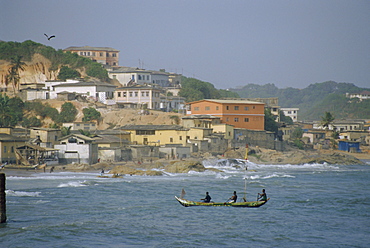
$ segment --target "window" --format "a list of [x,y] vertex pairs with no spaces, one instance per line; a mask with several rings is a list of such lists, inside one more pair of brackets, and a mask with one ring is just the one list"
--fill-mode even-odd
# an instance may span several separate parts
[[199,111],[199,107],[194,107],[194,111]]
[[143,98],[145,96],[145,92],[140,92],[143,94],[141,94]]
[[229,106],[226,106],[226,110],[229,110]]
[[205,108],[206,111],[210,110],[210,108],[211,107],[207,106]]
[[170,141],[170,143],[173,143],[173,138],[171,136]]
[[147,97],[149,97],[149,91],[147,91],[146,94]]
[[121,92],[118,92],[118,97],[121,97]]
[[106,57],[109,57],[109,53],[106,53]]
[[239,110],[239,106],[234,106],[234,110]]
[[155,130],[136,130],[136,135],[153,135],[155,134]]
[[135,92],[135,97],[138,97],[138,92]]
[[123,92],[123,97],[125,98],[127,93],[125,92]]
[[244,109],[246,111],[250,110],[249,109],[249,107],[245,106]]
[[239,120],[239,118],[234,118],[234,122],[238,122]]
[[87,52],[87,56],[90,56],[90,52]]
[[179,140],[182,140],[182,136],[179,136]]
[[92,56],[96,56],[96,53],[94,52],[92,52]]
[[103,57],[103,53],[101,52],[99,53],[100,57]]
[[149,80],[149,75],[147,75],[147,80]]
[[229,118],[227,116],[226,121],[227,122],[229,122]]
[[219,106],[216,106],[216,110],[219,110]]
[[255,109],[255,106],[253,106],[253,109]]
[[249,118],[244,118],[244,122],[249,122]]
[[138,75],[138,80],[141,80],[141,75]]
[[116,57],[116,53],[112,53],[112,57]]
[[133,96],[133,92],[129,92],[129,97],[132,97]]

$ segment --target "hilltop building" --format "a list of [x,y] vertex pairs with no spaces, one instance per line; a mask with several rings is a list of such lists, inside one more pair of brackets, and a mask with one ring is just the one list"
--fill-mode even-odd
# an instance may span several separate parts
[[88,46],[78,47],[72,46],[62,50],[65,52],[77,53],[78,55],[89,58],[93,61],[100,63],[104,65],[117,66],[119,65],[119,52],[121,51],[108,47],[94,47]]
[[298,120],[298,114],[299,108],[282,108],[279,110],[283,111],[284,115],[291,118],[294,121],[292,122],[297,122]]

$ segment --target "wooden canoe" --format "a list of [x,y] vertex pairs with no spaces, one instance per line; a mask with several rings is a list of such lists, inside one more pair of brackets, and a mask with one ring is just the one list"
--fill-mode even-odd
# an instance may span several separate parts
[[198,206],[221,206],[240,207],[255,207],[253,208],[259,207],[265,204],[270,198],[269,198],[265,201],[259,201],[239,202],[234,203],[224,202],[212,202],[208,203],[202,202],[191,201],[175,196],[176,200],[182,205],[185,207]]

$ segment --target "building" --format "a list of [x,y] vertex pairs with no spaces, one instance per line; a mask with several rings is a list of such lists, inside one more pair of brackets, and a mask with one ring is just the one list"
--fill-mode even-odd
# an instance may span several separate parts
[[179,86],[181,82],[181,78],[179,74],[169,73],[162,69],[160,71],[148,70],[132,67],[126,67],[120,66],[122,67],[113,67],[108,69],[108,74],[110,78],[115,79],[123,86],[130,86],[136,84],[143,85],[154,84],[163,87],[170,87],[174,88]]
[[122,131],[130,132],[130,138],[131,144],[138,145],[146,145],[157,146],[171,144],[178,144],[186,147],[187,141],[190,137],[187,136],[189,130],[181,126],[175,125],[126,125],[121,128]]
[[60,129],[48,128],[42,128],[34,127],[30,129],[30,138],[33,139],[38,139],[40,140],[40,144],[38,144],[42,147],[53,148],[53,147],[55,144],[59,144],[59,139],[62,135],[61,136],[61,131]]
[[56,84],[50,88],[50,99],[58,99],[58,94],[62,94],[67,92],[70,93],[75,93],[84,96],[93,100],[99,102],[109,105],[114,104],[114,91],[117,86],[107,83],[99,81],[93,81],[85,82],[81,82]]
[[117,66],[119,65],[119,52],[121,51],[108,47],[93,47],[89,46],[77,47],[72,46],[62,50],[65,52],[77,53],[78,55],[89,58],[93,61],[100,63],[104,65]]
[[54,148],[59,150],[59,163],[63,164],[76,163],[82,164],[83,163],[90,164],[90,165],[98,162],[98,145],[94,143],[95,139],[86,136],[81,134],[70,134],[60,139],[60,144],[54,146]]
[[97,128],[97,124],[94,122],[74,122],[70,123],[63,123],[62,126],[68,128],[70,127],[70,130],[78,130],[91,131],[95,131]]
[[298,114],[299,108],[280,108],[281,111],[283,111],[284,115],[291,118],[294,121],[292,122],[297,122],[298,120]]
[[310,144],[316,144],[323,140],[325,140],[326,136],[326,132],[325,131],[313,130],[308,130],[302,134],[302,138],[306,137],[307,143]]
[[349,98],[358,98],[361,100],[359,101],[370,99],[370,91],[361,91],[363,92],[355,93],[346,93],[346,97]]
[[26,138],[22,138],[14,136],[12,131],[14,130],[11,128],[0,128],[0,162],[2,163],[6,163],[11,164],[12,162],[14,165],[17,161],[16,148],[23,146],[27,140]]
[[211,115],[216,117],[220,117],[221,123],[225,123],[234,126],[234,128],[242,128],[254,130],[264,130],[264,108],[265,104],[260,102],[247,101],[243,100],[225,100],[207,99],[198,101],[192,102],[188,104],[188,108],[187,115]]
[[160,88],[152,86],[134,85],[135,86],[120,87],[115,90],[114,97],[116,104],[127,107],[136,108],[142,108],[155,109],[159,110],[161,106],[160,104],[161,102],[160,94],[162,91]]

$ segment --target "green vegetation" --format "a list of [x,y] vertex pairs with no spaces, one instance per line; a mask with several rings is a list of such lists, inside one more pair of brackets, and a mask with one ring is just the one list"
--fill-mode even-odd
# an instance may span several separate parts
[[187,102],[198,101],[198,100],[207,99],[219,99],[225,97],[230,97],[237,98],[240,96],[235,92],[234,92],[226,90],[219,90],[215,88],[213,84],[206,82],[193,78],[188,78],[183,76],[182,79],[182,88],[179,93],[179,96],[184,97],[185,97]]
[[[42,44],[28,40],[21,43],[17,42],[6,42],[0,41],[0,59],[10,61],[15,58],[23,58],[24,61],[31,61],[34,54],[40,54],[51,61],[52,65],[50,69],[54,71],[58,70],[62,66],[67,66],[71,69],[85,68],[87,75],[91,77],[95,77],[103,81],[108,82],[110,81],[107,71],[102,67],[102,65],[87,58],[78,55],[74,53],[66,52],[66,53],[61,50],[56,50],[50,46],[46,46]],[[18,69],[22,69],[19,66]]]
[[72,69],[67,66],[62,66],[60,70],[58,75],[58,79],[63,80],[77,78],[81,76],[79,72],[76,70]]
[[359,101],[358,99],[350,99],[345,97],[346,93],[360,92],[364,90],[370,90],[365,88],[360,88],[350,83],[338,83],[330,81],[312,84],[303,89],[290,88],[280,89],[273,84],[258,85],[256,84],[249,84],[237,89],[230,89],[230,91],[236,92],[243,98],[260,98],[279,97],[279,105],[282,107],[296,107],[300,109],[299,114],[299,120],[320,120],[321,115],[325,112],[331,112],[337,119],[348,118],[370,118],[370,100]]
[[270,109],[265,109],[264,114],[265,114],[264,123],[266,132],[267,131],[274,132],[276,135],[278,131],[278,129],[277,122],[275,120],[276,118],[277,117],[272,114]]
[[21,121],[23,117],[23,111],[22,113],[23,107],[24,105],[22,100],[18,97],[10,98],[6,95],[0,94],[0,127],[13,127],[18,124],[17,123]]
[[65,123],[72,122],[75,120],[78,113],[78,111],[75,106],[71,103],[69,102],[65,102],[61,107],[61,111],[59,115],[59,120],[57,120],[61,123]]
[[322,119],[321,122],[322,126],[326,129],[328,129],[331,124],[332,124],[335,119],[333,115],[329,112],[325,112],[325,115],[320,118]]
[[88,107],[90,108],[85,108],[82,110],[84,115],[83,119],[81,120],[86,121],[90,121],[95,120],[99,121],[101,117],[101,113],[94,108],[92,107]]

